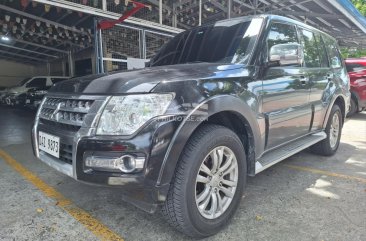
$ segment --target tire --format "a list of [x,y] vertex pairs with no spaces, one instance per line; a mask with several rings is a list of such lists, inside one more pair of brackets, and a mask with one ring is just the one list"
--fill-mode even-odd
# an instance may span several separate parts
[[358,107],[356,102],[353,97],[352,99],[351,97],[350,104],[350,110],[347,115],[347,117],[350,117],[358,112]]
[[[342,134],[343,120],[341,110],[339,106],[335,104],[332,108],[327,124],[325,131],[327,135],[327,138],[314,145],[310,148],[313,153],[325,156],[331,156],[335,154],[339,146],[341,135]],[[339,122],[338,127],[333,129],[332,121],[333,123],[334,118],[338,118]],[[336,138],[332,135],[336,129],[338,130],[338,134],[337,134]],[[334,142],[331,141],[333,140]]]
[[[170,187],[166,201],[162,208],[162,214],[169,224],[181,232],[189,236],[196,238],[201,238],[213,235],[219,232],[227,224],[234,214],[240,202],[246,181],[246,157],[242,143],[236,134],[229,129],[218,125],[204,125],[194,132],[184,149],[176,168],[172,183]],[[215,175],[210,172],[212,176],[208,184],[198,182],[196,183],[198,175],[202,176],[211,177],[201,170],[205,169],[203,165],[215,169],[213,166],[214,160],[209,153],[213,155],[223,153],[222,165],[218,165],[225,170],[235,168],[229,174],[225,174],[225,171],[217,171]],[[220,188],[217,183],[217,177],[224,179],[233,176],[235,181],[235,172],[237,177],[236,187],[231,187],[231,202],[228,202],[229,198]],[[199,208],[197,203],[203,203],[201,207],[205,207],[206,198],[202,199],[206,195],[210,201],[206,203],[210,210],[205,210],[205,208]],[[222,208],[212,203],[218,203],[218,197],[222,200],[226,200]],[[231,159],[230,166],[226,169],[224,169],[225,164],[230,163],[226,161]],[[221,184],[221,188],[230,189],[226,184]],[[207,190],[212,190],[212,193],[204,195]],[[209,212],[214,208],[213,217]],[[233,154],[234,158],[228,158],[229,154]],[[216,160],[221,160],[220,156],[217,156]],[[233,165],[236,161],[237,166]]]

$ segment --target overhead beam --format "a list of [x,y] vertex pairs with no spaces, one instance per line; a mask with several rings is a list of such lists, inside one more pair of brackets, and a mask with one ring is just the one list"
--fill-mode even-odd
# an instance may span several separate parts
[[8,54],[9,55],[16,56],[18,57],[31,59],[36,60],[40,62],[47,62],[46,60],[38,58],[25,55],[15,53],[2,50],[0,50],[0,53]]
[[27,13],[23,11],[18,10],[4,5],[0,4],[0,9],[14,13],[28,18],[47,23],[54,25],[56,25],[60,27],[68,30],[73,32],[77,32],[83,34],[87,34],[87,33],[77,29],[73,28],[69,26],[65,25],[40,17]]
[[[72,10],[73,11],[81,12],[95,16],[112,19],[119,19],[121,16],[121,14],[102,10],[97,8],[91,7],[76,3],[64,0],[34,0],[32,1],[47,4],[53,6]],[[175,33],[176,34],[185,30],[168,26],[137,18],[130,17],[123,22],[135,25],[146,28],[149,28],[165,32]]]
[[270,12],[275,14],[292,15],[302,16],[311,17],[318,17],[332,19],[338,19],[343,17],[344,16],[333,14],[324,14],[311,12],[295,11],[291,11],[277,10],[273,10]]
[[0,59],[4,59],[9,61],[18,62],[30,64],[35,65],[34,62],[30,61],[32,60],[28,60],[20,58],[19,58],[8,56],[7,56],[0,54]]
[[41,55],[54,58],[60,58],[57,56],[48,54],[36,51],[34,51],[22,48],[17,47],[10,45],[0,43],[0,46],[6,47],[19,50],[22,51],[24,51],[32,53],[39,55]]
[[13,39],[13,41],[21,43],[30,45],[41,48],[56,52],[67,54],[68,52],[66,51],[51,47],[39,44],[18,39]]

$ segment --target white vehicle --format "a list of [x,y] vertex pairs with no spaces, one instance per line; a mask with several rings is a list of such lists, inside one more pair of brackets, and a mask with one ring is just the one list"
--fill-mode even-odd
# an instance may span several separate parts
[[[53,84],[63,80],[69,79],[71,77],[65,76],[35,76],[33,77],[24,79],[16,86],[9,88],[8,91],[7,95],[5,99],[7,105],[15,106],[16,105],[24,105],[25,99],[25,96],[28,91],[35,90],[46,90],[52,86]],[[20,98],[23,96],[24,98]]]

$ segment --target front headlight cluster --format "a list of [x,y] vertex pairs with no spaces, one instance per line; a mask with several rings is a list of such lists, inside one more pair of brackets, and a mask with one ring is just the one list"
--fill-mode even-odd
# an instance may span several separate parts
[[47,94],[47,91],[45,90],[36,90],[38,91],[31,92],[30,95],[32,96],[36,96],[43,95]]
[[114,96],[110,99],[105,108],[100,119],[97,130],[97,135],[131,135],[149,120],[160,115],[163,115],[166,111],[173,98],[173,94],[146,94],[136,95],[118,96]]

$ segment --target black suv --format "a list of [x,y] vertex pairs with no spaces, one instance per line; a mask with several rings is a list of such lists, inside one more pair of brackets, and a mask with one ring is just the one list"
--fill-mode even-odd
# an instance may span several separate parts
[[339,145],[343,123],[349,108],[350,88],[349,79],[335,39],[320,31],[304,24],[284,17],[268,15],[239,18],[221,21],[180,33],[164,46],[151,60],[148,68],[126,72],[95,75],[64,81],[52,87],[39,108],[33,130],[33,143],[35,155],[44,162],[67,175],[84,182],[118,187],[126,200],[151,213],[160,207],[168,222],[185,234],[196,237],[204,237],[217,233],[233,215],[242,197],[247,175],[252,176],[288,157],[309,147],[316,153],[328,156],[335,153]]

